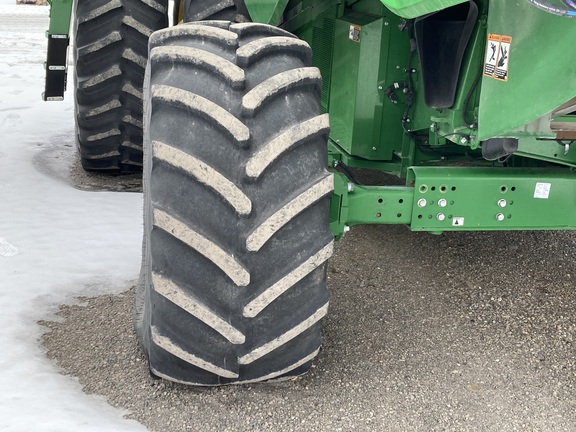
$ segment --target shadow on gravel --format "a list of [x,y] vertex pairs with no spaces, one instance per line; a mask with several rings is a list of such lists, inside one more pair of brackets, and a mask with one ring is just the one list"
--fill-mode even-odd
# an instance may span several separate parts
[[357,431],[459,430],[492,431],[536,430],[576,431],[576,362],[574,342],[576,331],[576,256],[576,233],[567,232],[483,233],[450,233],[440,236],[411,232],[403,227],[371,227],[354,228],[338,246],[327,271],[332,298],[330,314],[324,321],[324,347],[309,375],[282,383],[214,388],[192,388],[150,378],[133,331],[131,314],[133,289],[122,295],[82,299],[83,305],[61,307],[62,322],[41,322],[51,330],[42,338],[50,357],[58,363],[65,374],[76,376],[87,392],[106,396],[111,405],[131,410],[131,416],[153,431]]
[[103,174],[96,172],[87,172],[82,168],[74,139],[73,134],[66,134],[53,137],[51,142],[47,143],[37,143],[43,149],[34,157],[34,163],[39,171],[49,176],[81,190],[94,191],[137,192],[142,192],[142,174],[114,175]]

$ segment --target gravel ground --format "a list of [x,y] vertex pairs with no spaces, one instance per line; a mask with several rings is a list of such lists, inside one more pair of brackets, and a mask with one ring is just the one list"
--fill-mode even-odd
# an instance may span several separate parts
[[[154,431],[406,431],[410,430],[443,431],[576,431],[576,289],[576,232],[449,233],[439,236],[411,232],[401,226],[367,226],[354,228],[337,246],[328,271],[332,299],[330,314],[324,321],[324,346],[310,373],[295,380],[277,383],[213,388],[193,388],[151,378],[133,331],[131,317],[133,286],[122,295],[82,299],[80,305],[61,307],[60,322],[41,322],[49,330],[43,338],[48,356],[59,364],[63,373],[76,376],[87,392],[106,396],[111,405],[131,410],[130,416]],[[52,166],[70,162],[70,156],[63,155]],[[131,190],[131,179],[123,190]],[[50,163],[42,164],[50,172]]]

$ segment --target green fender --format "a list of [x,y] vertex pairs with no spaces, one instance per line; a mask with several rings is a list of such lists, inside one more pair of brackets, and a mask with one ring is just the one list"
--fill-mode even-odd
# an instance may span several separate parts
[[[404,18],[413,18],[427,14],[468,1],[469,0],[380,0],[386,7],[395,14]],[[246,0],[245,3],[248,10],[253,21],[275,25],[279,22],[281,16],[289,0]]]

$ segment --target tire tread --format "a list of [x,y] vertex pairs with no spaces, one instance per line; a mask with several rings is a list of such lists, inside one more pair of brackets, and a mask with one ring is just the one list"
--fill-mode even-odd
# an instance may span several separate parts
[[[152,32],[167,25],[167,0],[79,0],[76,5],[75,38],[76,42],[75,61],[77,143],[83,167],[88,170],[105,171],[118,173],[142,171],[142,91],[144,72],[147,61],[147,41]],[[105,133],[110,130],[121,131],[112,138]],[[92,139],[98,136],[102,139]]]
[[[327,314],[329,297],[326,287],[326,263],[334,248],[328,222],[329,197],[333,189],[333,177],[326,171],[328,122],[319,105],[319,70],[309,67],[309,46],[278,39],[278,28],[256,24],[241,25],[218,22],[213,27],[196,23],[156,32],[151,38],[150,81],[148,103],[150,122],[145,125],[147,154],[145,171],[152,174],[145,184],[146,208],[151,208],[145,236],[149,239],[150,258],[143,268],[148,270],[142,330],[152,373],[176,382],[200,385],[216,385],[276,379],[304,373],[320,350],[320,321]],[[225,183],[251,204],[242,212],[228,193],[218,189]],[[256,94],[258,102],[249,114],[243,107],[243,97]],[[242,48],[262,37],[258,50]],[[294,168],[301,173],[286,177]],[[261,67],[262,62],[271,64],[271,68]]]

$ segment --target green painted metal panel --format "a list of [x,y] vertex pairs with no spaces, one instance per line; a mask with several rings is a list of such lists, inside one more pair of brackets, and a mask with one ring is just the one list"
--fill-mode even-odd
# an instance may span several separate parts
[[[395,152],[401,148],[403,136],[401,121],[404,109],[403,103],[402,85],[407,79],[405,69],[410,51],[410,46],[406,33],[399,30],[399,20],[395,15],[380,16],[358,12],[352,12],[336,20],[334,28],[334,47],[331,74],[329,110],[331,118],[331,139],[348,154],[368,160],[392,161]],[[398,95],[398,103],[393,103],[387,95],[387,90],[393,87],[395,82],[399,84],[399,89],[393,91]]]
[[[321,101],[324,112],[328,112],[329,108],[331,75],[332,71],[333,58],[334,26],[337,13],[336,8],[332,8],[320,16],[314,21],[313,26],[310,26],[311,30],[311,37],[310,44],[312,48],[313,56],[313,62],[314,66],[318,67],[321,73],[323,81],[322,84]],[[307,35],[299,34],[300,39]]]
[[[486,61],[492,59],[491,63],[499,62],[499,56],[506,52],[502,70],[508,70],[504,79],[497,79],[487,76],[483,76],[479,110],[479,123],[478,138],[482,140],[499,136],[515,137],[529,135],[553,136],[546,118],[555,109],[576,96],[576,20],[551,14],[535,7],[526,0],[518,1],[492,0],[490,4],[488,23],[488,33],[495,36],[487,40]],[[497,36],[507,37],[505,42],[498,42]],[[545,117],[543,121],[537,121],[540,117]],[[495,52],[496,57],[491,56]]]
[[409,187],[395,186],[356,186],[350,194],[349,192],[348,201],[349,206],[347,224],[351,226],[363,224],[409,224],[412,218],[413,188]]
[[50,22],[48,32],[51,35],[68,35],[70,30],[71,17],[72,13],[73,0],[50,0]]
[[414,186],[413,216],[411,226],[411,230],[440,232],[446,231],[495,230],[576,229],[576,172],[566,169],[468,168],[412,167],[408,179]]
[[468,1],[469,0],[381,0],[382,3],[395,14],[405,18],[415,18],[427,14]]
[[348,181],[347,177],[341,173],[335,172],[335,183],[334,192],[331,203],[331,228],[334,235],[338,238],[345,234],[346,227],[350,227],[363,224],[410,224],[412,217],[412,208],[414,188],[402,186],[364,186],[354,185]]
[[576,171],[563,168],[498,168],[454,167],[410,167],[407,181],[408,186],[364,186],[352,185],[344,174],[335,171],[335,185],[331,208],[331,229],[337,238],[349,227],[361,224],[407,224],[412,230],[439,233],[446,231],[470,231],[576,229]]
[[395,175],[400,176],[402,165],[401,158],[397,157],[392,162],[372,161],[352,156],[346,152],[333,141],[329,140],[328,144],[329,160],[329,166],[334,166],[334,164],[342,163],[348,167],[366,169],[387,172]]
[[[373,134],[375,127],[375,108],[378,102],[378,71],[379,61],[373,56],[381,51],[382,32],[384,25],[381,17],[353,13],[336,20],[334,36],[334,50],[330,92],[331,137],[349,154],[356,154],[354,147],[359,145],[374,147]],[[353,31],[357,31],[357,36],[350,36]],[[368,60],[368,56],[372,57],[372,61],[361,61]]]
[[515,155],[537,160],[550,162],[555,164],[559,164],[574,167],[576,167],[576,146],[568,144],[562,144],[562,141],[550,140],[544,140],[533,138],[521,138],[519,141],[518,151],[514,153]]
[[245,4],[247,9],[253,22],[265,23],[274,25],[278,24],[289,0],[245,0]]

